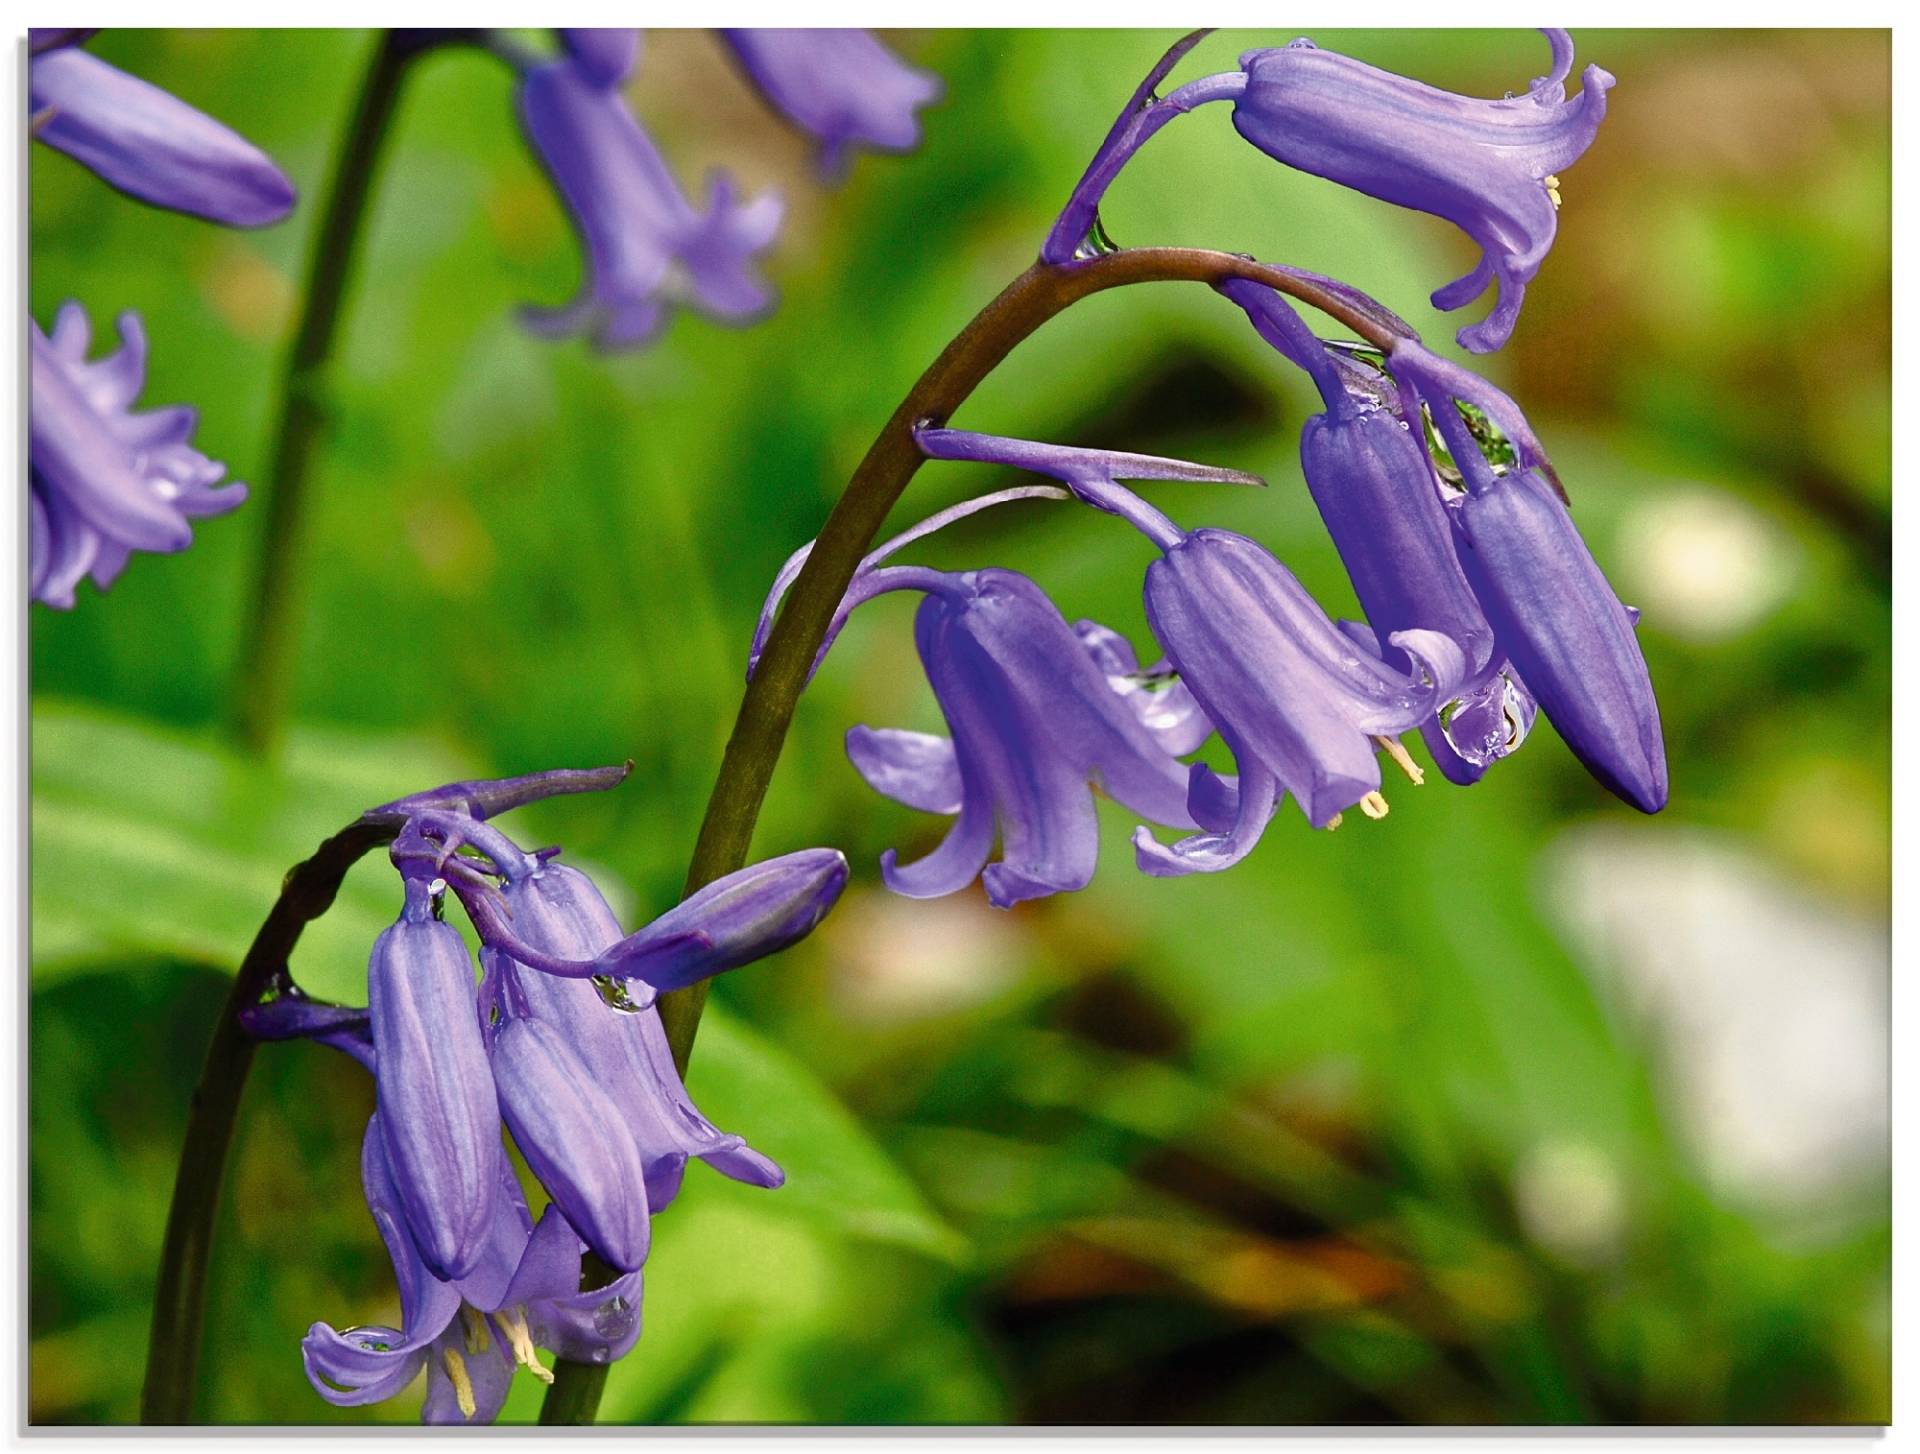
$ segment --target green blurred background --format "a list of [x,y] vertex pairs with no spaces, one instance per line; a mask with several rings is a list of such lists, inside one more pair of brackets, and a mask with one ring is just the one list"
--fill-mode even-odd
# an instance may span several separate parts
[[[689,1081],[705,1111],[784,1162],[788,1187],[759,1193],[697,1168],[655,1230],[641,1348],[611,1374],[607,1421],[1434,1423],[1883,1421],[1889,1414],[1886,977],[1889,897],[1889,41],[1885,32],[1583,32],[1579,51],[1620,77],[1596,145],[1564,178],[1560,235],[1511,346],[1484,366],[1525,405],[1573,493],[1581,526],[1641,625],[1666,724],[1673,806],[1644,820],[1590,782],[1543,721],[1523,752],[1474,789],[1388,787],[1392,816],[1318,835],[1284,812],[1250,861],[1224,876],[1160,882],[1136,875],[1118,809],[1091,889],[1000,914],[969,893],[915,905],[879,888],[877,854],[924,851],[945,826],[866,791],[839,745],[849,724],[937,726],[901,598],[862,612],[802,706],[756,847],[842,846],[856,867],[844,904],[807,945],[720,983]],[[523,841],[560,841],[640,918],[672,901],[736,704],[752,617],[777,563],[811,533],[899,395],[970,314],[1024,265],[1115,110],[1171,36],[1137,31],[907,32],[891,38],[947,84],[913,156],[863,158],[832,188],[701,31],[653,32],[631,98],[689,185],[714,164],[788,197],[774,317],[742,332],[683,316],[650,352],[613,358],[525,337],[513,308],[571,296],[577,244],[516,127],[508,76],[479,53],[435,55],[410,80],[342,337],[306,555],[294,729],[277,767],[223,747],[277,378],[329,150],[373,41],[367,32],[107,32],[91,48],[225,118],[279,158],[304,194],[288,224],[244,234],[139,207],[44,148],[31,156],[32,311],[140,309],[154,345],[146,402],[199,404],[202,446],[256,486],[252,503],[63,614],[32,609],[31,1417],[58,1423],[133,1419],[157,1248],[189,1091],[224,984],[287,867],[363,806],[452,777],[635,759],[620,792],[519,814]],[[1312,397],[1227,305],[1189,285],[1096,296],[1025,344],[957,417],[974,428],[1199,458],[1263,472],[1269,492],[1156,487],[1176,517],[1250,531],[1339,613],[1353,598],[1300,483],[1295,439]],[[308,1389],[296,1346],[307,1324],[397,1321],[390,1273],[357,1191],[368,1079],[324,1049],[277,1045],[260,1054],[238,1137],[212,1282],[203,1413],[222,1422],[411,1420],[419,1395],[342,1414]],[[1341,275],[1449,341],[1424,295],[1473,259],[1451,228],[1285,171],[1240,142],[1218,107],[1169,127],[1126,173],[1105,212],[1118,242],[1212,245]],[[931,564],[1015,566],[1143,645],[1143,543],[1114,522],[1039,503],[991,513],[922,548]],[[1528,32],[1323,32],[1319,43],[1469,94],[1521,90],[1547,57]],[[397,907],[389,871],[367,862],[294,960],[316,994],[359,995],[369,941]],[[1005,481],[939,465],[917,479],[899,521]],[[1231,33],[1208,40],[1182,77],[1289,32]],[[506,1417],[531,1418],[539,1389],[521,1378]]]

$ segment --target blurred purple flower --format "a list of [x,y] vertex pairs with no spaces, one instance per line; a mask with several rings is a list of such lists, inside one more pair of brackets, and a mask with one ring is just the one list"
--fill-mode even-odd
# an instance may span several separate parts
[[88,32],[35,32],[28,79],[32,136],[75,159],[115,187],[144,202],[235,226],[263,226],[283,219],[297,198],[292,183],[267,155],[227,127],[165,91],[116,68],[76,46]]
[[597,85],[611,88],[620,86],[630,74],[638,58],[641,40],[640,31],[630,28],[562,29],[559,34],[568,55],[581,76]]
[[226,513],[247,498],[245,484],[220,484],[226,468],[197,451],[190,443],[198,418],[193,407],[177,406],[136,413],[131,407],[145,383],[147,341],[138,315],[129,310],[118,319],[121,348],[101,359],[88,362],[91,332],[84,308],[71,301],[60,308],[50,337],[30,320],[29,523],[31,598],[59,608],[72,607],[77,582],[89,574],[99,588],[111,586],[135,549],[164,553],[182,550],[192,541],[191,519]]
[[523,76],[519,101],[528,136],[578,225],[586,250],[586,278],[576,301],[558,309],[524,308],[523,319],[534,332],[553,338],[589,331],[601,348],[616,349],[643,345],[664,325],[670,305],[688,305],[724,322],[745,323],[770,307],[772,292],[755,271],[754,260],[776,237],[782,214],[782,201],[771,192],[745,204],[736,200],[732,178],[718,171],[709,178],[707,210],[697,211],[618,91],[617,78],[606,79],[605,58],[596,51],[590,61],[564,60],[533,67]]
[[1285,47],[1252,51],[1239,58],[1248,83],[1235,108],[1234,125],[1248,141],[1282,162],[1392,203],[1431,213],[1455,223],[1484,249],[1474,270],[1435,292],[1431,301],[1442,310],[1459,309],[1497,282],[1498,302],[1486,319],[1459,332],[1461,346],[1480,353],[1499,349],[1513,332],[1528,282],[1536,275],[1554,240],[1560,198],[1558,174],[1581,156],[1595,137],[1614,78],[1596,65],[1584,69],[1581,95],[1569,103],[1564,86],[1573,65],[1573,42],[1566,31],[1551,29],[1552,73],[1533,82],[1524,96],[1493,100],[1451,94],[1298,40]]
[[729,29],[721,32],[757,88],[776,109],[819,141],[822,169],[832,175],[842,170],[852,147],[864,145],[885,151],[905,152],[920,144],[920,126],[915,112],[939,97],[942,87],[938,77],[908,65],[868,32],[859,29]]

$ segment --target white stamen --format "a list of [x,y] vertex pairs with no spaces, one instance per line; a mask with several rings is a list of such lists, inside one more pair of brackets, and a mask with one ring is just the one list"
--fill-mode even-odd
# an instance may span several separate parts
[[1384,818],[1390,809],[1387,801],[1381,793],[1374,791],[1367,794],[1358,802],[1365,816],[1376,820]]
[[469,1354],[482,1354],[488,1351],[490,1340],[485,1317],[481,1312],[470,1304],[462,1303],[460,1314],[465,1329],[464,1342]]
[[508,1339],[516,1360],[541,1382],[550,1385],[554,1382],[554,1374],[539,1362],[522,1305],[497,1314]]
[[477,1413],[477,1403],[472,1384],[461,1356],[455,1349],[443,1349],[443,1362],[454,1387],[457,1403],[464,1418],[471,1419]]
[[1410,756],[1397,737],[1375,736],[1374,741],[1404,773],[1413,785],[1418,786],[1424,784],[1424,772]]

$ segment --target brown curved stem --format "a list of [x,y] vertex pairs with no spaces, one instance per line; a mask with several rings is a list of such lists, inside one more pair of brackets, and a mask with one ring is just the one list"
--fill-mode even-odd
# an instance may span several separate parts
[[[863,555],[923,460],[912,434],[916,426],[942,425],[982,381],[1023,341],[1072,304],[1113,288],[1153,282],[1192,282],[1212,287],[1235,278],[1262,283],[1317,308],[1383,352],[1391,350],[1396,336],[1335,294],[1305,278],[1236,254],[1185,248],[1138,248],[1060,264],[1037,263],[1015,279],[960,332],[913,386],[872,444],[825,523],[808,560],[794,582],[745,692],[699,832],[684,891],[688,895],[746,864],[754,827],[816,652]],[[561,1360],[542,1412],[541,1423],[590,1422],[604,1386],[606,1367]],[[664,994],[657,1003],[676,1065],[684,1075],[709,988],[705,982]]]

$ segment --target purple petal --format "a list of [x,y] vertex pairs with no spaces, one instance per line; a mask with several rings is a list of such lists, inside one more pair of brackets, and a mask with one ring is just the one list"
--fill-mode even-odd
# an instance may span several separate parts
[[1132,645],[1123,637],[1096,622],[1085,620],[1074,623],[1075,631],[1112,688],[1168,755],[1183,756],[1196,750],[1212,735],[1213,725],[1185,685],[1176,679],[1156,687],[1143,682],[1141,678],[1171,673],[1164,660],[1143,673]]
[[457,1322],[446,1329],[427,1352],[427,1390],[421,1413],[422,1422],[431,1425],[489,1425],[498,1415],[505,1402],[517,1364],[495,1325],[489,1322],[484,1340],[474,1336],[463,1322]]
[[624,1128],[621,1108],[595,1080],[558,1026],[538,1019],[515,1016],[502,1026],[494,1041],[492,1061],[501,1110],[528,1165],[587,1244],[616,1268],[629,1272],[643,1263],[649,1243],[649,1221],[641,1156]]
[[68,609],[74,605],[74,589],[100,556],[102,541],[99,532],[86,522],[58,492],[45,485],[37,473],[32,474],[31,497],[37,509],[34,523],[45,522],[45,541],[41,560],[35,565],[31,583],[32,598],[55,608]]
[[963,797],[960,773],[952,742],[942,736],[898,729],[874,729],[861,725],[850,728],[845,739],[848,758],[869,786],[886,797],[921,811],[951,815],[959,813]]
[[609,790],[623,782],[633,768],[631,762],[592,769],[559,769],[498,779],[460,781],[419,792],[370,809],[365,818],[411,818],[425,812],[443,811],[486,820],[530,803],[561,795]]
[[[1186,838],[1169,847],[1160,844],[1144,825],[1133,834],[1137,866],[1143,873],[1157,877],[1183,876],[1193,872],[1220,872],[1238,863],[1256,845],[1275,809],[1280,785],[1273,772],[1257,757],[1244,755],[1235,747],[1236,756],[1244,765],[1232,802],[1235,814],[1231,827],[1223,832],[1207,832]],[[1203,811],[1209,815],[1226,804],[1217,779],[1195,767],[1195,783],[1202,786]]]
[[580,1290],[582,1242],[556,1206],[548,1207],[527,1246],[525,1258],[508,1294],[508,1305],[525,1307],[532,1339],[564,1359],[602,1365],[624,1357],[637,1342],[641,1329],[642,1273],[630,1272],[597,1289]]
[[309,1381],[322,1398],[338,1407],[352,1407],[383,1401],[404,1391],[419,1373],[426,1360],[431,1336],[411,1341],[400,1331],[378,1326],[360,1326],[338,1331],[324,1322],[314,1322],[301,1342],[302,1359]]
[[883,881],[891,891],[910,898],[934,898],[956,892],[973,882],[981,872],[992,849],[995,823],[993,806],[984,784],[965,793],[959,815],[937,849],[910,864],[899,864],[895,850],[884,851],[879,862]]

